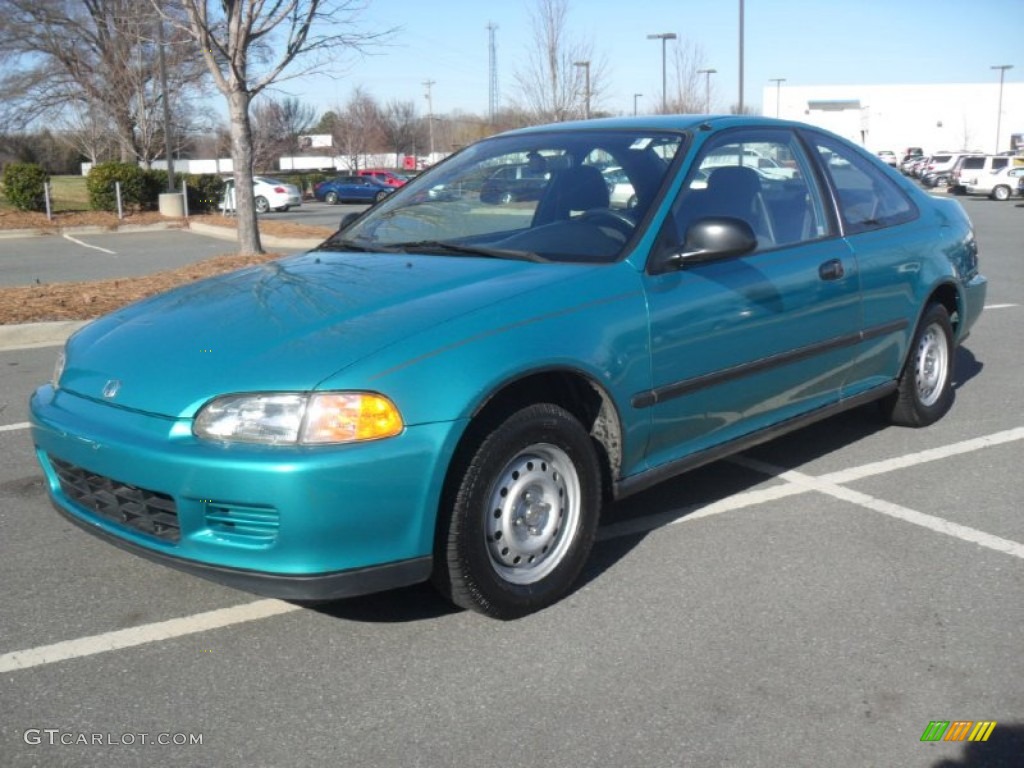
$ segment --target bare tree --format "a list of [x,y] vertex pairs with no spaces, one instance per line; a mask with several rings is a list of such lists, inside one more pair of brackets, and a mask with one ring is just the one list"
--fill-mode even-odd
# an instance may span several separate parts
[[[585,101],[589,98],[591,109],[601,96],[606,67],[603,60],[595,60],[592,45],[583,41],[571,39],[568,30],[569,0],[536,0],[536,5],[531,14],[533,41],[523,68],[514,74],[525,109],[541,121],[561,121],[583,116]],[[589,89],[586,87],[589,71]]]
[[339,153],[347,157],[350,169],[358,170],[361,156],[384,145],[382,126],[381,109],[375,99],[359,85],[353,91],[346,104],[333,110],[334,120],[330,131]]
[[255,104],[252,111],[254,167],[269,170],[272,166],[274,159],[286,155],[294,155],[299,149],[299,136],[305,134],[316,122],[316,109],[293,97],[278,99],[263,97]]
[[673,66],[675,91],[668,100],[667,108],[669,113],[688,114],[704,113],[708,99],[708,80],[698,71],[707,68],[704,50],[700,45],[688,40],[681,40],[674,48]]
[[[0,111],[0,119],[7,125],[24,127],[42,118],[54,123],[67,118],[71,107],[87,114],[104,114],[118,141],[120,159],[150,161],[158,152],[159,122],[153,117],[162,106],[163,90],[157,86],[157,15],[151,6],[134,0],[0,0],[0,55],[5,65],[0,80],[0,90],[5,96]],[[172,73],[168,90],[182,96],[199,87],[203,70],[197,67],[193,49],[184,50],[179,39],[170,38],[164,46]]]
[[252,182],[254,157],[250,108],[253,97],[284,77],[287,70],[294,64],[290,77],[336,66],[338,55],[351,51],[360,51],[390,33],[373,33],[360,29],[357,19],[369,0],[238,0],[180,0],[189,22],[187,30],[195,41],[215,84],[227,101],[231,128],[240,251],[245,252],[262,252],[257,224]]
[[417,149],[426,146],[427,142],[424,136],[425,131],[422,121],[417,117],[415,102],[392,100],[384,109],[381,115],[381,130],[389,145],[389,149],[396,154],[395,167],[401,165],[400,155],[415,154]]

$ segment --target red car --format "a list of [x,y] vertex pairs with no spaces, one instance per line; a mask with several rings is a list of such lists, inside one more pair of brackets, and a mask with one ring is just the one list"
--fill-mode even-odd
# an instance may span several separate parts
[[392,187],[401,187],[406,183],[407,179],[401,177],[390,171],[381,169],[364,169],[357,171],[358,175],[372,177],[382,183]]

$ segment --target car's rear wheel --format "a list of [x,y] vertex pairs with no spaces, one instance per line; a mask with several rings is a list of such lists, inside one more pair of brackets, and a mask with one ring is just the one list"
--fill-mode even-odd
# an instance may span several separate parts
[[904,426],[919,427],[930,425],[942,417],[952,406],[954,395],[952,384],[954,355],[953,332],[947,309],[939,304],[932,304],[927,308],[916,332],[896,391],[884,404],[888,417],[893,423]]
[[266,213],[270,210],[270,206],[268,201],[265,197],[259,196],[256,197],[254,202],[256,211],[259,213]]
[[1009,187],[1004,185],[998,185],[992,191],[991,195],[994,200],[1001,201],[1007,200],[1011,195],[1011,191]]
[[388,192],[383,190],[375,194],[374,198],[375,202],[379,202],[383,200],[388,196]]
[[510,204],[514,201],[514,197],[513,192],[507,191],[500,195],[500,202],[503,204]]
[[435,563],[434,582],[456,605],[502,619],[515,618],[546,607],[560,599],[570,590],[591,551],[600,511],[601,487],[596,451],[588,433],[574,416],[554,404],[535,404],[516,412],[483,438],[454,478],[452,497],[442,512]]
[[339,202],[338,196],[336,192],[330,191],[325,196],[325,202],[330,205],[335,205]]

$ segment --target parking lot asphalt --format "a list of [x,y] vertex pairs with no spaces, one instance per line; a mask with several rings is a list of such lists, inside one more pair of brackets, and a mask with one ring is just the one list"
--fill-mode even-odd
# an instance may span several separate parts
[[[1020,638],[1024,617],[1024,474],[1020,470],[1024,444],[1024,276],[1020,243],[1024,206],[971,199],[963,201],[977,228],[983,270],[990,280],[988,307],[957,358],[957,400],[945,419],[923,431],[882,426],[869,408],[851,412],[668,482],[606,510],[598,544],[579,589],[561,604],[519,621],[502,623],[454,610],[424,586],[312,607],[259,598],[154,565],[97,541],[60,518],[47,503],[26,426],[28,394],[50,374],[57,347],[0,351],[0,630],[0,765],[367,766],[943,766],[1019,766],[1024,749],[1024,669]],[[932,720],[997,721],[986,743],[921,742],[923,731]]]

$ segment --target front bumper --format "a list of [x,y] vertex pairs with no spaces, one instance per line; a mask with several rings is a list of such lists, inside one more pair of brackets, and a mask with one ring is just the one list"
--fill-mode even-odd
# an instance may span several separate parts
[[191,421],[169,419],[113,407],[44,385],[34,394],[30,403],[33,439],[54,506],[80,526],[130,551],[201,576],[263,594],[296,599],[323,599],[367,593],[424,580],[429,576],[437,507],[445,469],[458,436],[457,422],[414,426],[392,439],[343,446],[280,447],[219,443],[197,440],[191,433]]

